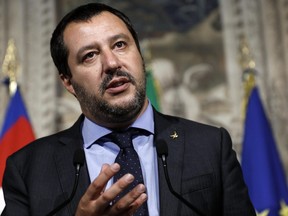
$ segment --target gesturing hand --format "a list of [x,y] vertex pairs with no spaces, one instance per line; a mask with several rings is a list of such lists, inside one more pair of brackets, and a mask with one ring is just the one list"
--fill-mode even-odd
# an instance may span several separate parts
[[120,170],[120,166],[116,163],[115,163],[111,165],[105,164],[103,165],[100,173],[94,181],[90,185],[81,199],[78,205],[76,212],[76,216],[109,216],[118,215],[116,216],[125,215],[131,215],[147,200],[147,196],[145,192],[146,189],[144,185],[142,184],[137,185],[133,190],[128,193],[112,206],[111,203],[119,193],[125,189],[132,181],[133,183],[134,177],[130,174],[126,174],[109,188],[110,189],[105,190],[106,185],[109,180]]

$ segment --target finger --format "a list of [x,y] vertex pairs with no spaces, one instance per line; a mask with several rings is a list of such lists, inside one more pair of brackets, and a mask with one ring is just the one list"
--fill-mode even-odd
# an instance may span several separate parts
[[99,174],[96,178],[89,186],[86,192],[83,197],[83,199],[85,195],[85,199],[89,200],[93,200],[98,198],[102,193],[106,186],[108,181],[120,170],[120,168],[119,164],[115,163],[111,165],[105,164],[103,165],[101,170]]
[[[120,170],[120,168],[119,164],[111,164],[113,165],[104,164],[101,169],[100,173],[97,177],[89,186],[85,193],[80,200],[80,201],[77,208],[76,215],[94,215],[96,211],[97,207],[101,209],[97,203],[97,199],[103,192],[104,188],[105,188],[107,183],[112,176]],[[103,210],[109,203],[102,207]]]
[[133,190],[128,193],[116,203],[111,207],[111,213],[113,214],[117,214],[125,212],[126,213],[127,211],[127,215],[131,215],[136,212],[137,209],[147,201],[147,194],[145,193],[146,189],[144,185],[142,184],[138,184]]
[[108,206],[114,200],[118,194],[122,192],[127,186],[133,182],[134,178],[134,176],[130,174],[126,174],[115,183],[108,189],[104,192],[101,195],[98,199],[97,202],[97,207],[98,205],[100,212],[104,208]]
[[134,214],[138,209],[138,208],[144,204],[147,200],[148,199],[147,194],[144,193],[142,194],[132,203],[128,212],[127,215],[134,215]]
[[[107,164],[103,164],[101,168],[101,171],[100,172],[104,171],[106,169],[108,169],[106,168],[110,166]],[[107,180],[106,184],[103,185],[103,188],[101,193],[100,194],[104,192],[106,188],[108,182]]]

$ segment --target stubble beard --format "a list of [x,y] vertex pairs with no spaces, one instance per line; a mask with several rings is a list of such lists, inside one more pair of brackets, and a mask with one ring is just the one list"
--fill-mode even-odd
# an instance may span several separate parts
[[[76,82],[72,78],[71,82],[75,91],[78,100],[83,110],[87,111],[95,121],[104,122],[110,124],[119,124],[131,121],[133,119],[139,114],[145,102],[146,94],[146,85],[145,72],[145,68],[143,65],[143,71],[141,80],[137,83],[134,77],[128,73],[123,71],[118,71],[113,74],[107,74],[107,75],[101,84],[98,90],[98,94],[94,94],[86,90],[83,86]],[[103,98],[107,85],[114,76],[125,76],[130,80],[131,84],[135,86],[136,90],[134,96],[130,101],[126,101],[125,103],[113,105],[108,101]]]

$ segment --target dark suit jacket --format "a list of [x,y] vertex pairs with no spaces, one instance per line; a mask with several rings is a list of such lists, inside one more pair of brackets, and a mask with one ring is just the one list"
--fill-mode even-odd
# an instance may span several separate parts
[[[221,129],[174,117],[163,115],[155,111],[155,142],[161,138],[168,143],[169,154],[167,160],[169,173],[174,189],[206,215],[216,216],[220,215],[231,216],[249,216],[255,214],[248,195],[247,189],[244,183],[240,166],[232,149],[231,139],[225,129]],[[11,156],[7,161],[3,182],[3,189],[5,196],[6,206],[2,214],[4,216],[38,216],[45,215],[70,195],[74,182],[75,170],[72,162],[75,150],[82,147],[83,143],[81,132],[81,124],[83,120],[83,115],[71,128],[50,136],[36,140]],[[183,204],[169,192],[160,159],[158,160],[160,197],[160,216],[190,216],[197,215]],[[74,215],[78,202],[90,183],[87,168],[85,164],[81,171],[79,183],[76,194],[71,203],[56,215]],[[176,132],[178,136],[174,139],[170,136]]]

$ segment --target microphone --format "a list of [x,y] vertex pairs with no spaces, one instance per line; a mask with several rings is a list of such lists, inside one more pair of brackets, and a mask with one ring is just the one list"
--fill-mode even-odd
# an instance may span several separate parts
[[78,186],[80,170],[83,165],[84,165],[85,159],[85,154],[83,149],[81,148],[80,148],[75,151],[73,159],[73,164],[75,167],[75,178],[72,192],[69,198],[59,205],[45,216],[52,216],[55,214],[67,205],[73,198],[75,194],[76,190]]
[[168,172],[167,158],[168,156],[168,148],[167,144],[164,140],[160,139],[156,144],[156,150],[158,155],[161,159],[164,171],[165,178],[169,189],[171,193],[188,207],[193,211],[197,213],[197,214],[201,216],[206,216],[182,196],[174,190],[170,181],[169,175]]

